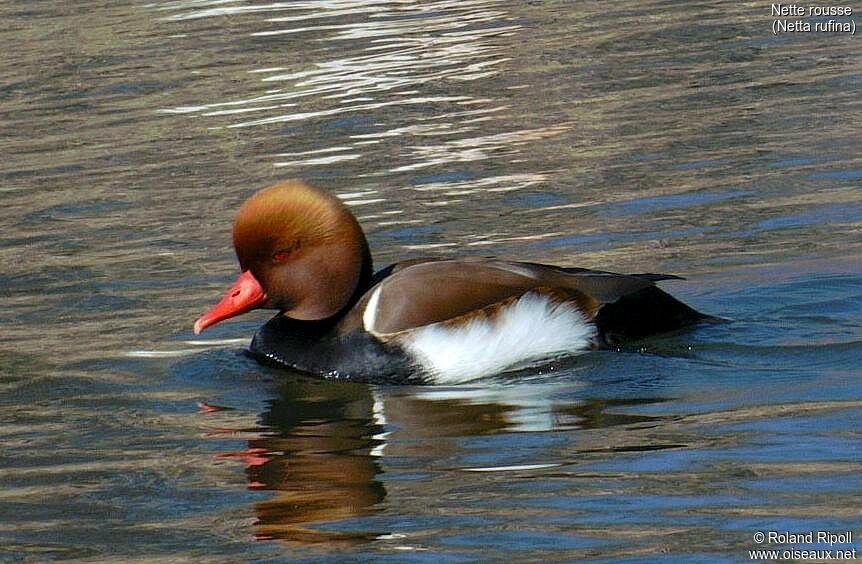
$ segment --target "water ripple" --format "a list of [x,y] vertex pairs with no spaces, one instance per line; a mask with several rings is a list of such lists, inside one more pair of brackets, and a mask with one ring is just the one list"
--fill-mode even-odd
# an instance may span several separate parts
[[[337,152],[332,148],[273,154],[275,167],[297,169],[328,166],[367,158],[367,146],[390,138],[423,138],[423,144],[405,146],[401,160],[414,162],[390,168],[389,173],[405,172],[452,163],[473,162],[490,158],[495,151],[513,152],[518,145],[564,131],[567,126],[504,132],[491,136],[476,134],[482,124],[508,108],[494,99],[465,95],[429,95],[424,91],[437,90],[445,83],[485,80],[499,73],[510,58],[499,38],[516,33],[522,28],[505,13],[501,2],[493,0],[443,1],[420,3],[389,1],[302,2],[247,6],[200,2],[175,2],[158,6],[159,11],[177,11],[166,19],[173,22],[214,17],[231,17],[260,12],[287,12],[264,21],[282,27],[250,32],[251,37],[301,37],[289,40],[332,44],[340,42],[348,46],[338,58],[324,58],[308,66],[284,53],[287,64],[279,65],[277,55],[271,56],[266,66],[246,71],[271,90],[242,99],[218,100],[159,109],[160,114],[194,114],[217,121],[210,128],[254,128],[305,122],[317,123],[331,117],[364,116],[382,111],[396,112],[405,107],[434,108],[422,122],[381,128],[379,123],[346,137],[350,144],[336,155],[316,155],[315,151]],[[436,145],[426,143],[428,136],[439,140]],[[241,121],[224,121],[242,115]]]

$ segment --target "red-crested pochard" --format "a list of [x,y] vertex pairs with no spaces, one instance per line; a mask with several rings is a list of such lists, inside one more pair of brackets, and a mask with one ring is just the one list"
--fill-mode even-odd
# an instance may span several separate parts
[[483,258],[419,259],[396,263],[373,275],[370,251],[359,223],[339,199],[299,180],[290,180],[259,190],[240,207],[233,229],[233,240],[242,273],[220,302],[195,322],[195,334],[220,321],[259,307],[281,310],[255,334],[250,351],[262,361],[317,375],[369,382],[462,382],[511,369],[716,319],[698,312],[656,287],[654,282],[678,277],[653,274],[622,275],[609,272]]

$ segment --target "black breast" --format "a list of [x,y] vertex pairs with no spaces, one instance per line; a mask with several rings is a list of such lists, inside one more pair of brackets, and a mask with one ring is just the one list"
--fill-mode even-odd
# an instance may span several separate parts
[[263,364],[292,369],[318,376],[362,382],[404,384],[421,383],[425,381],[417,367],[413,366],[406,354],[396,345],[382,343],[360,328],[346,334],[339,334],[333,321],[301,321],[290,319],[280,314],[270,320],[257,331],[250,346],[250,352]]

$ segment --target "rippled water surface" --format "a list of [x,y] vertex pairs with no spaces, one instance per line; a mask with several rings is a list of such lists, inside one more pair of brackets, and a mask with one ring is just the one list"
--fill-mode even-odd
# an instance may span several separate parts
[[[601,561],[748,561],[750,548],[861,549],[862,304],[862,52],[858,36],[841,33],[773,33],[769,3],[415,1],[411,0],[78,2],[2,2],[0,100],[0,558],[117,561],[365,560],[424,561],[575,559]],[[252,333],[269,315],[258,312],[194,338],[190,325],[237,274],[229,232],[235,208],[259,186],[292,176],[305,178],[342,196],[366,228],[378,265],[425,254],[498,256],[620,271],[676,273],[689,279],[664,283],[665,288],[700,309],[735,321],[651,341],[620,352],[595,352],[545,368],[452,387],[383,387],[320,381],[261,367],[242,353]],[[755,544],[755,531],[817,531],[856,532],[852,542],[834,545]]]

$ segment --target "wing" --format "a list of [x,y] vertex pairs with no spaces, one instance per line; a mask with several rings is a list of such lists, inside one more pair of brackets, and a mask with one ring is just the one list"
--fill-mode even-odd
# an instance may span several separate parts
[[489,259],[459,259],[411,263],[405,266],[399,263],[360,301],[358,309],[363,312],[363,323],[367,330],[378,335],[392,334],[431,324],[453,320],[478,313],[533,291],[548,295],[557,301],[574,302],[589,319],[594,319],[604,305],[616,302],[623,296],[635,294],[654,285],[650,278],[579,269],[567,269],[530,263],[507,262]]

